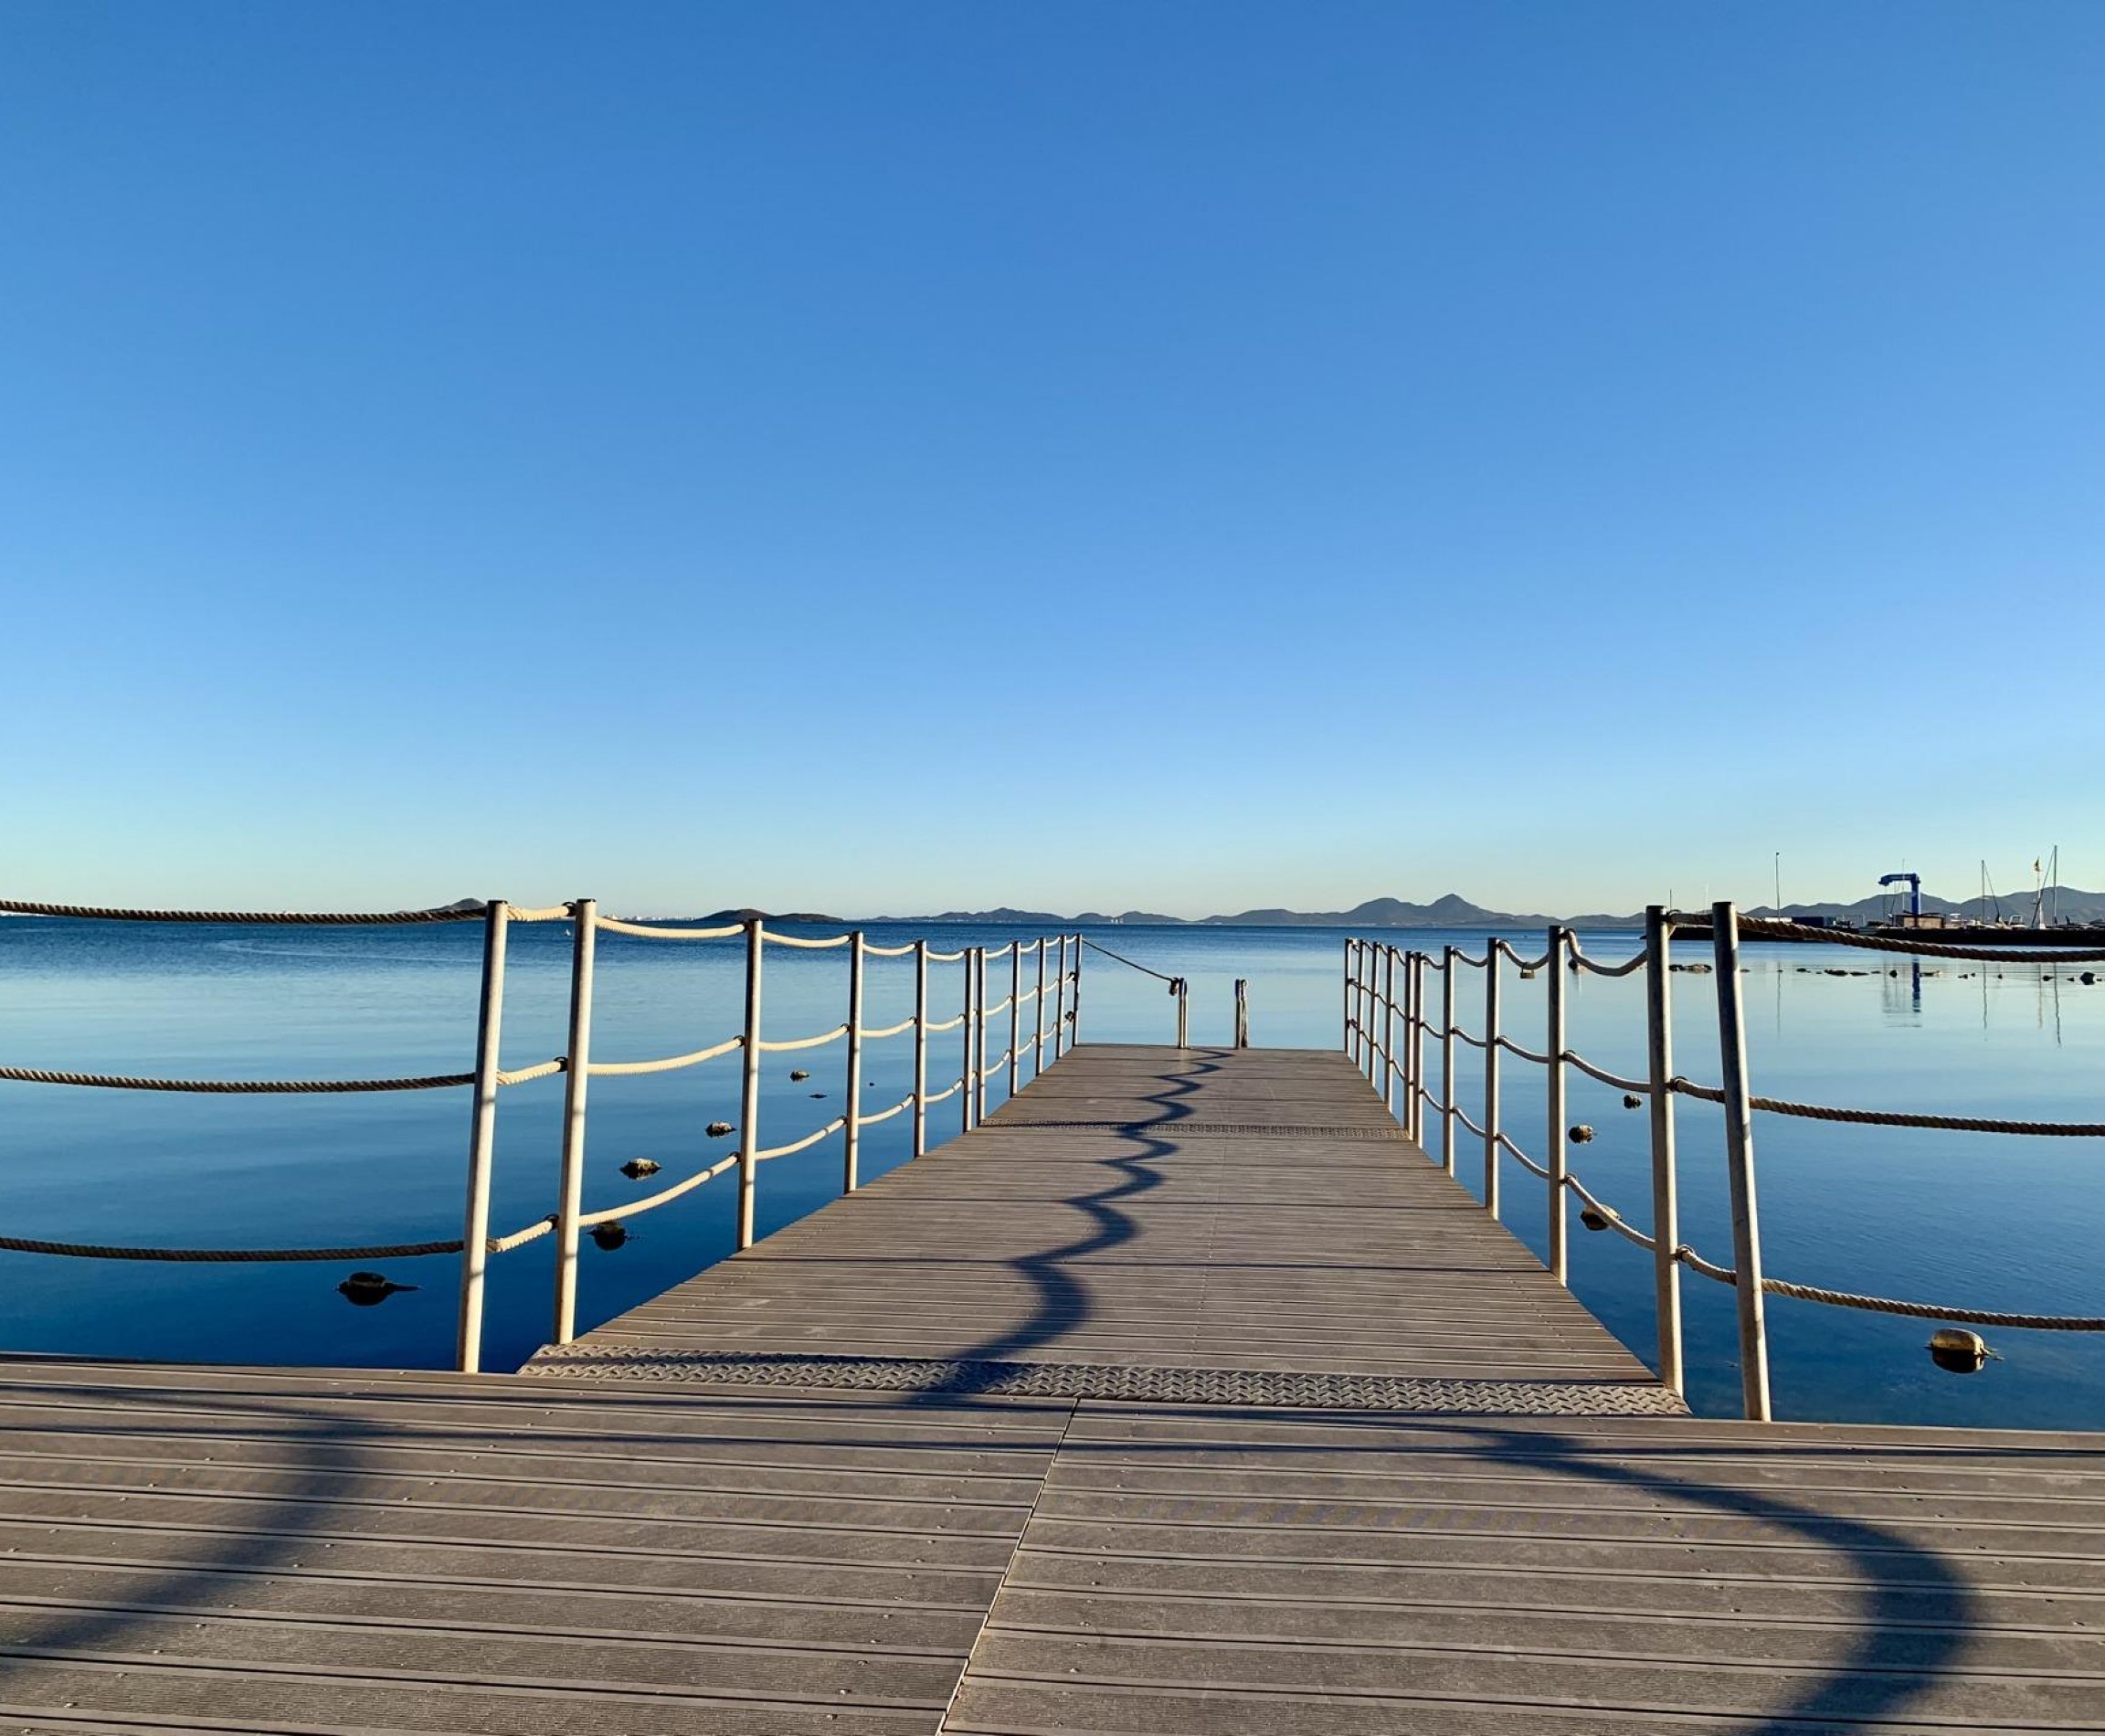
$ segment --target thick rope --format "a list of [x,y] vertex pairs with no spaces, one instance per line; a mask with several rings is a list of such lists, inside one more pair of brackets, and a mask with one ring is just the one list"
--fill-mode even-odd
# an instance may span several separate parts
[[859,1119],[859,1127],[867,1127],[889,1119],[912,1106],[914,1100],[912,1094],[889,1108],[877,1114],[862,1116]]
[[[2045,962],[2105,962],[2105,950],[2075,950],[2050,945],[2026,949],[1987,947],[1861,935],[1848,931],[1808,927],[1796,923],[1743,916],[1737,917],[1741,937],[1769,938],[1844,946],[1866,949],[1983,961],[2030,964]],[[1672,919],[1678,925],[1709,927],[1710,917],[1678,914]]]
[[504,1254],[549,1233],[556,1227],[557,1218],[552,1214],[505,1236],[488,1239],[485,1244],[486,1253],[493,1255]]
[[1502,1034],[1497,1041],[1499,1047],[1522,1059],[1539,1064],[1549,1065],[1554,1058],[1548,1053],[1531,1051]]
[[[2105,1138],[2105,1123],[2038,1122],[1829,1107],[1752,1096],[1749,1101],[1754,1110],[1799,1117],[1857,1125],[1900,1127],[1941,1130],[2075,1138]],[[1678,1077],[1669,1083],[1673,1092],[1714,1103],[1724,1103],[1723,1090],[1704,1086]]]
[[507,1072],[501,1071],[495,1074],[495,1081],[501,1087],[524,1084],[567,1071],[568,1064],[566,1057],[556,1057],[548,1061],[524,1068]]
[[927,1023],[926,1029],[931,1034],[944,1032],[958,1027],[965,1022],[965,1015],[961,1014],[946,1021]]
[[0,1080],[118,1089],[205,1094],[259,1094],[366,1093],[445,1088],[474,1084],[474,1074],[383,1079],[302,1081],[230,1081],[160,1079],[7,1066],[0,1066]]
[[568,904],[552,906],[534,908],[506,905],[507,920],[513,923],[533,924],[569,918],[574,915],[574,906]]
[[813,939],[795,937],[763,928],[763,938],[766,943],[804,949],[830,949],[847,945],[852,937],[845,934],[826,939]]
[[1612,967],[1598,963],[1584,954],[1576,936],[1567,929],[1565,938],[1571,961],[1580,969],[1597,976],[1617,978],[1629,975],[1644,968],[1649,962],[1647,954],[1640,952],[1620,965]]
[[598,929],[648,938],[677,940],[708,940],[742,935],[746,932],[743,924],[706,928],[696,928],[650,925],[602,916],[596,918],[595,926]]
[[710,1047],[691,1053],[653,1060],[629,1062],[589,1063],[587,1072],[589,1076],[619,1076],[646,1074],[676,1070],[701,1064],[742,1048],[745,1041],[742,1034]]
[[945,952],[934,950],[928,951],[926,956],[929,962],[951,962],[963,959],[966,956],[965,949],[951,952]]
[[1554,952],[1547,952],[1539,958],[1532,959],[1525,958],[1510,944],[1501,939],[1494,943],[1497,950],[1503,953],[1521,969],[1538,971],[1551,967],[1555,962]]
[[758,1150],[755,1154],[755,1162],[765,1161],[797,1153],[816,1145],[846,1127],[845,1117],[837,1117],[820,1128],[801,1139],[778,1147]]
[[892,1026],[874,1030],[864,1028],[858,1034],[863,1042],[880,1040],[902,1033],[911,1028],[916,1022],[912,1016]]
[[68,905],[0,898],[0,911],[20,915],[164,923],[235,924],[313,926],[389,926],[481,920],[486,915],[486,906],[480,902],[439,909],[376,913],[282,913],[165,911]]
[[1475,968],[1484,968],[1489,961],[1489,952],[1483,958],[1475,957],[1456,947],[1452,954],[1454,963]]
[[758,1045],[758,1052],[766,1053],[788,1053],[819,1047],[838,1040],[848,1034],[849,1027],[844,1023],[827,1032],[810,1037],[776,1042],[762,1041]]
[[580,1215],[577,1222],[579,1229],[588,1229],[600,1223],[635,1216],[652,1210],[697,1188],[741,1162],[743,1153],[734,1152],[708,1169],[649,1196],[620,1205]]
[[1082,939],[1082,945],[1091,948],[1131,969],[1167,983],[1174,983],[1177,979],[1139,964],[1105,947],[1084,936]]
[[1550,1170],[1531,1159],[1505,1133],[1501,1132],[1496,1137],[1496,1143],[1539,1178],[1545,1180],[1550,1179]]
[[1472,1034],[1460,1026],[1454,1026],[1440,1034],[1453,1036],[1474,1047],[1482,1050],[1487,1047],[1486,1040]]
[[[2072,1331],[2105,1331],[2105,1317],[2069,1317],[2024,1314],[1948,1307],[1827,1289],[1773,1278],[1764,1278],[1761,1286],[1764,1292],[1840,1307],[1919,1318],[1948,1320],[2015,1328]],[[1738,1285],[1735,1269],[1718,1266],[1701,1257],[1693,1248],[1684,1244],[1674,1250],[1674,1259],[1708,1277],[1729,1285]]]
[[1486,1130],[1476,1123],[1460,1106],[1456,1104],[1452,1112],[1454,1117],[1473,1135],[1478,1138],[1486,1137]]
[[1624,1078],[1595,1065],[1575,1052],[1567,1050],[1561,1057],[1564,1061],[1600,1083],[1633,1094],[1649,1096],[1653,1092],[1649,1082]]
[[923,1100],[925,1107],[939,1104],[953,1096],[963,1087],[964,1081],[960,1078],[941,1093],[925,1096]]
[[1574,1176],[1568,1173],[1564,1179],[1564,1185],[1578,1195],[1604,1218],[1607,1226],[1634,1244],[1648,1250],[1656,1249],[1655,1238],[1638,1230],[1627,1223],[1616,1210],[1600,1200]]
[[882,947],[865,940],[863,950],[866,957],[894,958],[909,956],[916,949],[913,943],[894,947]]

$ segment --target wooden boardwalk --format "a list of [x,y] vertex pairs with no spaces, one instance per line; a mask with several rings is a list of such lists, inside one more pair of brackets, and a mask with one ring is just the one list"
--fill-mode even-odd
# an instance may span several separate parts
[[1122,1732],[1126,1736],[1440,1736],[2105,1731],[2105,1436],[1719,1423],[1691,1419],[1523,1251],[1392,1130],[1364,1079],[1335,1054],[1089,1047],[1074,1052],[984,1127],[510,1377],[215,1369],[18,1359],[0,1363],[0,1730],[504,1732]]

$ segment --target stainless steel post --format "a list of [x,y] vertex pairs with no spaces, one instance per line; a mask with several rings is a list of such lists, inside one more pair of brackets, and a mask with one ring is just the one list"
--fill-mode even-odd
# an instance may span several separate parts
[[1728,1165],[1732,1216],[1735,1281],[1744,1415],[1750,1420],[1768,1421],[1772,1413],[1766,1348],[1762,1276],[1736,908],[1723,900],[1712,905],[1713,945],[1719,1010],[1719,1031]]
[[1545,1051],[1549,1057],[1546,1080],[1546,1165],[1549,1170],[1548,1224],[1549,1268],[1559,1283],[1569,1285],[1569,1232],[1567,1203],[1568,1150],[1566,1123],[1566,1007],[1565,929],[1551,926],[1548,934],[1547,1033]]
[[1349,1058],[1356,1060],[1357,1056],[1353,1019],[1353,964],[1355,942],[1349,935],[1342,942],[1341,981],[1343,996],[1341,1034],[1342,1045]]
[[1393,1117],[1394,1111],[1396,1074],[1395,1047],[1395,1022],[1396,1004],[1394,997],[1396,948],[1385,943],[1380,954],[1381,1010],[1378,1028],[1381,1033],[1381,1074],[1380,1093],[1383,1105]]
[[755,1226],[755,1193],[756,1181],[762,1053],[762,989],[765,940],[763,919],[753,918],[746,925],[747,950],[745,1026],[736,1229],[736,1248],[743,1250],[753,1245]]
[[566,1345],[574,1339],[578,1278],[579,1218],[582,1208],[597,916],[596,900],[581,899],[573,902],[573,954],[556,1235],[554,1343]]
[[468,1169],[457,1333],[457,1368],[463,1372],[477,1372],[480,1366],[500,1059],[504,963],[510,906],[503,899],[490,900],[486,911],[470,1154]]
[[1423,1149],[1424,1129],[1425,1071],[1424,1042],[1425,1031],[1425,978],[1429,958],[1422,952],[1412,953],[1412,1000],[1414,1015],[1411,1029],[1409,1071],[1411,1099],[1410,1138]]
[[862,1085],[862,1030],[864,1020],[865,979],[864,934],[858,929],[851,934],[847,1048],[847,1099],[844,1111],[843,1193],[852,1193],[859,1185],[859,1160],[861,1132],[860,1101]]
[[1073,970],[1070,1000],[1067,1012],[1068,1029],[1068,1044],[1071,1049],[1079,1039],[1079,1014],[1084,954],[1083,937],[1078,932],[1074,937]]
[[1036,942],[1036,990],[1033,1000],[1033,1081],[1043,1073],[1044,1035],[1044,1005],[1046,984],[1046,938],[1041,935]]
[[1455,1091],[1454,1034],[1455,1013],[1456,947],[1448,944],[1444,949],[1441,1053],[1443,1074],[1442,1100],[1442,1168],[1452,1178],[1456,1172]]
[[1645,912],[1646,998],[1655,1310],[1660,1377],[1665,1386],[1678,1394],[1685,1389],[1679,1264],[1673,1252],[1678,1244],[1675,1103],[1669,1085],[1673,1071],[1670,985],[1670,927],[1664,906],[1651,905]]
[[1250,1047],[1248,1011],[1247,979],[1237,979],[1234,983],[1234,1046],[1239,1049]]
[[1501,952],[1495,937],[1487,942],[1486,966],[1486,1028],[1484,1057],[1485,1114],[1485,1206],[1495,1220],[1500,1212],[1500,1171],[1498,1138],[1500,1121],[1499,988]]
[[1053,1044],[1054,1059],[1056,1064],[1064,1053],[1066,1032],[1064,1015],[1066,1000],[1068,937],[1064,933],[1059,938],[1059,947],[1054,997],[1054,1011],[1055,1014]]
[[1190,1047],[1189,1024],[1188,980],[1180,976],[1175,983],[1176,1007],[1176,1044],[1179,1051]]
[[962,1077],[960,1116],[960,1132],[969,1132],[974,1125],[974,1111],[979,1065],[976,1033],[978,1024],[978,1013],[976,978],[977,949],[967,947],[962,963],[963,970]]
[[1010,950],[1008,1082],[1008,1094],[1012,1099],[1019,1088],[1021,1057],[1020,1051],[1020,1015],[1021,981],[1020,940],[1011,940]]
[[927,943],[925,938],[915,941],[915,1001],[913,1106],[913,1156],[919,1159],[926,1150],[926,1061],[928,1036],[928,978]]

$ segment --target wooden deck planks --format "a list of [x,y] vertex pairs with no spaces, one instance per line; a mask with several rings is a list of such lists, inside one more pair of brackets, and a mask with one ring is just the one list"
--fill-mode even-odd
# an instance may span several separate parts
[[1342,1054],[1288,1051],[1189,1051],[1110,1044],[1078,1048],[978,1129],[588,1334],[580,1353],[545,1352],[534,1366],[559,1371],[614,1349],[659,1353],[661,1371],[684,1356],[834,1356],[1350,1373],[1434,1380],[1652,1382],[1652,1376],[1453,1181],[1396,1135],[1381,1101]]
[[141,1367],[24,1360],[0,1364],[0,1720],[147,1720],[241,1730],[900,1731],[935,1728],[1071,1409],[1025,1401],[918,1400],[894,1394],[576,1392],[540,1380]]
[[1083,1404],[1079,1407],[944,1729],[954,1732],[1309,1733],[1675,1731],[2098,1731],[2105,1726],[2105,1438],[1746,1424],[1676,1420],[1423,1419]]
[[[1564,1736],[2105,1731],[2105,1435],[1740,1424],[1647,1413],[1657,1384],[1520,1246],[1406,1142],[1342,1056],[1109,1047],[1077,1051],[982,1127],[593,1333],[575,1361],[545,1352],[530,1378],[0,1360],[0,1731],[631,1732],[1185,1736]],[[1092,1399],[1086,1377],[1179,1373],[1210,1403]],[[1067,1397],[979,1397],[951,1368],[1060,1377]],[[1438,1401],[1359,1409],[1337,1393],[1416,1384]],[[1237,1381],[1300,1383],[1289,1406],[1233,1398]],[[927,1391],[884,1390],[901,1365],[937,1371]],[[1578,1413],[1509,1414],[1516,1391]]]

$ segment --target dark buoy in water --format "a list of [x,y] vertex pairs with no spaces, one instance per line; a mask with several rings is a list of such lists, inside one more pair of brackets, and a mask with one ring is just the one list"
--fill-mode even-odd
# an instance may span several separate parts
[[1594,1137],[1594,1132],[1591,1126],[1581,1124],[1571,1127],[1568,1136],[1571,1143],[1578,1144],[1591,1143]]
[[627,1228],[618,1221],[607,1221],[591,1226],[590,1234],[596,1245],[603,1251],[613,1251],[622,1246],[630,1236]]
[[810,1076],[809,1071],[799,1069],[791,1071],[788,1076],[791,1082],[802,1082],[808,1080]]
[[1624,1106],[1627,1109],[1636,1109],[1644,1106],[1644,1098],[1634,1094],[1625,1094],[1622,1099]]
[[1965,1328],[1943,1328],[1934,1332],[1927,1346],[1931,1359],[1941,1370],[1969,1375],[1981,1371],[1988,1360],[1995,1359],[1996,1355],[1978,1334]]
[[631,1180],[639,1180],[659,1173],[661,1167],[657,1161],[647,1158],[638,1158],[629,1160],[620,1166],[620,1173]]
[[399,1292],[415,1290],[419,1286],[397,1285],[381,1274],[371,1272],[355,1272],[337,1286],[340,1294],[355,1306],[365,1307],[376,1306],[391,1295]]
[[829,1094],[822,1092],[814,1092],[808,1095],[812,1100],[822,1100],[826,1098]]
[[732,1123],[719,1120],[711,1122],[705,1128],[706,1137],[716,1138],[726,1136],[735,1130]]
[[1602,1232],[1609,1228],[1614,1215],[1608,1209],[1590,1203],[1582,1203],[1579,1216],[1583,1226],[1590,1231]]

